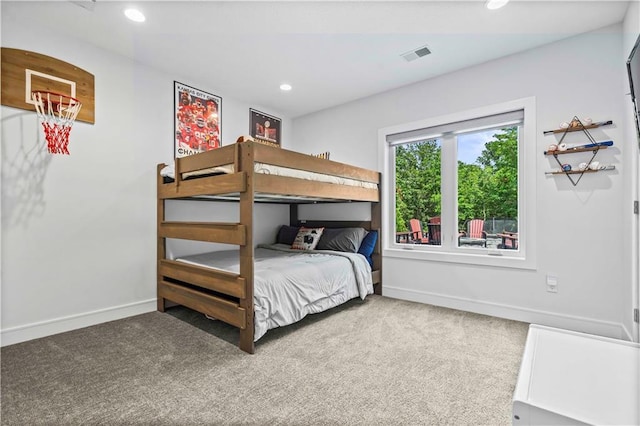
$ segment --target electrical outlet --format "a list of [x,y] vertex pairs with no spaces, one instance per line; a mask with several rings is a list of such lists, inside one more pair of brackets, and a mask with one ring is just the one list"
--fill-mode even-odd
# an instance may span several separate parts
[[557,275],[547,274],[546,280],[547,288],[547,292],[557,293],[558,291],[558,279]]

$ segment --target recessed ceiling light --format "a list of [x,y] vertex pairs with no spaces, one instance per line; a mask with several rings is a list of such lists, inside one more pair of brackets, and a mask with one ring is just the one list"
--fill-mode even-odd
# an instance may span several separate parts
[[129,19],[135,22],[144,22],[146,19],[144,15],[141,11],[138,10],[133,8],[129,8],[124,11],[125,16]]
[[510,0],[488,0],[485,5],[488,9],[493,10],[498,9],[506,5],[509,1]]
[[280,89],[283,91],[289,91],[293,88],[292,87],[290,84],[284,83],[280,85]]

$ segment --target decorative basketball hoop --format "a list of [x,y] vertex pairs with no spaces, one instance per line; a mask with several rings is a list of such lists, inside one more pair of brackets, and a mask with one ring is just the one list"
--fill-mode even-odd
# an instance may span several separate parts
[[49,152],[53,154],[65,154],[69,155],[68,147],[70,131],[82,105],[77,99],[69,96],[52,92],[42,91],[33,91],[32,96],[37,114],[42,123],[44,130]]

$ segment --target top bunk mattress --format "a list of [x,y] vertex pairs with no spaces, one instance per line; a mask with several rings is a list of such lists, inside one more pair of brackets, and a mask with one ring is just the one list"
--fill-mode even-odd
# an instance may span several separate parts
[[[375,183],[325,174],[284,167],[262,163],[254,163],[254,173],[257,173],[296,178],[305,180],[321,182],[372,189],[377,189],[378,185]],[[186,173],[182,173],[181,179],[195,178],[202,176],[209,176],[219,174],[230,174],[235,172],[233,164],[221,165],[223,166],[214,167]],[[165,178],[175,179],[175,169],[174,165],[168,165],[161,170],[161,176]]]

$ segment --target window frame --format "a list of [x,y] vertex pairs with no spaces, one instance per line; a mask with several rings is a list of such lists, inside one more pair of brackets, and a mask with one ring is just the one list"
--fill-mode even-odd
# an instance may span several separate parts
[[[383,173],[382,204],[382,248],[383,256],[398,258],[512,268],[536,269],[536,159],[536,109],[535,96],[520,99],[378,129],[380,169]],[[517,110],[524,110],[524,117],[519,136],[518,153],[518,194],[519,250],[498,250],[474,247],[457,247],[457,222],[452,220],[443,220],[442,229],[443,237],[442,246],[415,245],[396,243],[395,236],[395,148],[387,142],[387,136],[424,128],[429,128],[474,119],[481,117],[506,113]],[[443,138],[441,154],[441,178],[442,196],[441,217],[446,218],[457,218],[457,174],[457,168],[446,167],[457,163],[457,143],[451,143]],[[445,241],[445,235],[450,237]]]

